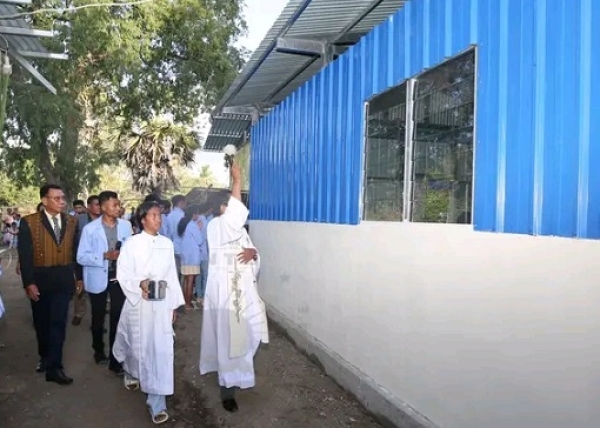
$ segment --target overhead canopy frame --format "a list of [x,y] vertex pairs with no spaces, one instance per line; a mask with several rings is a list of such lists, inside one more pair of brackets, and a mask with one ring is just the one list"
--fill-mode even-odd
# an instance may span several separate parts
[[[225,122],[222,116],[226,109],[237,108],[250,109],[255,120],[285,99],[289,95],[376,26],[381,23],[404,5],[405,0],[346,0],[341,8],[339,0],[290,0],[256,51],[215,108],[211,116],[212,125],[203,150],[219,151],[227,144],[244,145],[244,138],[253,120],[241,123],[238,118],[230,118],[231,123]],[[242,125],[247,127],[233,139],[225,139],[222,135],[224,130]]]
[[21,12],[16,6],[32,4],[31,0],[0,0],[0,40],[0,50],[5,50],[11,58],[26,70],[47,89],[53,94],[57,93],[56,89],[36,68],[27,58],[36,58],[56,60],[64,60],[68,59],[68,55],[61,53],[50,53],[41,42],[39,38],[48,37],[54,37],[54,31],[33,29],[25,19],[21,17],[13,17]]

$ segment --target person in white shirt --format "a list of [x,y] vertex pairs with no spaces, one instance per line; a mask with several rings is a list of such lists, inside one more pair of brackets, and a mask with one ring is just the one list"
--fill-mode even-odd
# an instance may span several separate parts
[[268,343],[268,333],[265,306],[258,293],[256,286],[256,281],[260,266],[260,257],[244,226],[249,213],[247,209],[241,201],[241,175],[239,166],[234,163],[231,167],[232,191],[213,195],[213,204],[216,216],[207,225],[207,239],[210,256],[202,325],[200,359],[199,368],[202,375],[213,372],[218,372],[218,379],[221,390],[221,399],[223,407],[231,413],[239,409],[234,396],[235,389],[255,387],[255,378],[253,360],[260,343]]
[[117,278],[126,298],[120,318],[116,340],[113,349],[114,356],[122,364],[125,371],[125,387],[130,390],[140,389],[147,394],[147,402],[153,422],[160,425],[169,419],[166,406],[166,396],[174,393],[174,333],[172,325],[176,317],[176,310],[185,303],[177,275],[172,242],[167,238],[159,234],[161,223],[160,205],[155,202],[144,202],[138,209],[138,215],[143,231],[127,240],[122,249],[117,266]]

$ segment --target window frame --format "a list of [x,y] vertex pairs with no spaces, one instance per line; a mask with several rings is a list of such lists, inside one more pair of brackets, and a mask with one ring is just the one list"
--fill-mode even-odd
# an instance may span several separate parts
[[[430,223],[422,221],[412,221],[414,200],[413,196],[414,186],[414,173],[415,161],[414,157],[415,137],[415,117],[416,93],[415,88],[420,77],[430,72],[472,52],[474,59],[473,88],[473,118],[472,171],[470,213],[470,223],[443,223],[431,222],[431,223],[474,227],[473,215],[475,202],[475,190],[476,184],[475,175],[476,167],[477,135],[478,73],[479,69],[478,62],[478,52],[476,44],[466,49],[448,58],[432,67],[425,69],[419,73],[371,97],[364,102],[363,111],[363,164],[361,170],[361,189],[360,202],[361,222],[412,223]],[[368,207],[366,198],[367,182],[368,151],[369,107],[372,102],[382,95],[406,83],[406,122],[404,168],[404,176],[402,202],[402,221],[368,220],[366,216]]]
[[[389,88],[382,92],[373,96],[364,102],[363,109],[364,118],[363,122],[364,126],[362,138],[363,142],[361,177],[360,207],[361,221],[384,221],[382,220],[365,220],[367,215],[368,203],[367,195],[368,181],[367,170],[369,163],[368,138],[369,140],[369,118],[370,104],[376,99],[406,84],[406,89],[405,102],[408,101],[409,88],[411,79],[409,79]],[[405,116],[406,126],[404,142],[405,146],[403,173],[406,174],[406,169],[408,150],[408,143],[410,139],[408,120],[412,117],[408,110],[413,108],[412,105],[406,105],[406,111]],[[405,221],[405,212],[406,208],[404,204],[405,200],[406,182],[406,175],[403,182],[402,213],[402,221]],[[400,221],[391,221],[395,223]]]

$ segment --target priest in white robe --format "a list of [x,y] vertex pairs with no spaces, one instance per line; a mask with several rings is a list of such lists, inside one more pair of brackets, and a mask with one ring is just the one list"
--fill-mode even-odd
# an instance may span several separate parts
[[268,333],[265,307],[257,292],[256,281],[260,265],[259,255],[244,227],[249,213],[247,209],[241,201],[241,182],[239,165],[233,164],[231,168],[232,191],[216,194],[211,198],[216,217],[207,226],[207,239],[209,251],[209,268],[205,295],[201,339],[200,362],[200,374],[218,372],[218,379],[221,390],[221,400],[226,411],[235,412],[238,408],[234,395],[235,390],[255,387],[255,379],[253,359],[260,343],[268,343]]
[[[173,243],[167,238],[159,234],[161,223],[161,215],[160,206],[155,202],[145,202],[138,208],[138,216],[144,231],[128,239],[122,247],[117,267],[117,278],[126,297],[126,301],[122,310],[113,351],[114,356],[123,366],[125,373],[125,385],[127,389],[134,390],[140,388],[147,396],[147,402],[153,422],[157,424],[166,422],[169,418],[166,406],[166,396],[174,394],[174,335],[173,324],[176,314],[175,310],[185,303],[179,282],[175,261]],[[167,281],[163,300],[149,300],[149,281]]]

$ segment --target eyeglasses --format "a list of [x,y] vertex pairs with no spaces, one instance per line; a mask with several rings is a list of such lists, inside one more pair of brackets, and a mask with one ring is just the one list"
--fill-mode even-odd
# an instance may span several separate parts
[[65,196],[54,196],[52,197],[48,197],[48,199],[50,199],[56,202],[64,201],[66,200]]

